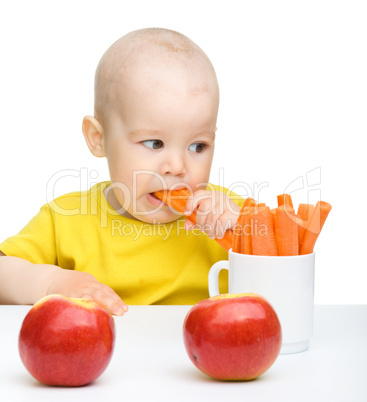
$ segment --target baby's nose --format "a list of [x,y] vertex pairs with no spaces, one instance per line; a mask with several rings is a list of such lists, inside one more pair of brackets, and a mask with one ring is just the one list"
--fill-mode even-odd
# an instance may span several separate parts
[[182,156],[176,154],[172,154],[169,158],[166,159],[163,169],[163,174],[167,175],[168,174],[174,175],[177,176],[184,176],[186,172],[186,167],[184,159]]

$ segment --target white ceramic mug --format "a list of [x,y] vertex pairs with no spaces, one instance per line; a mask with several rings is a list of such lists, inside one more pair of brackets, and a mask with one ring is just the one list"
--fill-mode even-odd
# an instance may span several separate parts
[[314,290],[315,253],[296,256],[260,256],[235,253],[229,250],[229,260],[216,262],[209,271],[209,293],[211,297],[219,294],[218,279],[219,272],[223,269],[228,270],[228,293],[256,293],[264,297],[275,309],[282,327],[282,347],[280,353],[284,354],[301,352],[308,349],[313,330]]

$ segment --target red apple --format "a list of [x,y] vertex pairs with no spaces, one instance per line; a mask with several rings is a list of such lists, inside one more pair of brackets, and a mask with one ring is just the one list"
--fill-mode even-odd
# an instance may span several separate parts
[[216,296],[201,301],[192,307],[185,319],[183,327],[183,334],[186,350],[191,360],[198,369],[213,378],[220,380],[250,380],[259,376],[269,369],[275,361],[280,352],[282,336],[280,323],[276,313],[270,304],[261,296],[251,293],[243,294],[228,294]]
[[99,377],[109,364],[113,353],[115,336],[115,327],[113,317],[104,307],[91,299],[69,298],[59,295],[49,295],[37,302],[30,310],[23,321],[19,336],[19,351],[22,362],[28,371],[40,382],[48,385],[71,386],[79,386],[87,384]]

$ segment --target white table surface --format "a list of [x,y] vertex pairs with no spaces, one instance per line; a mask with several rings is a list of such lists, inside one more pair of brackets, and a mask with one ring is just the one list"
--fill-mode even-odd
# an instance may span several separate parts
[[184,348],[182,336],[182,325],[189,306],[130,306],[126,316],[115,318],[117,335],[115,351],[109,366],[99,379],[87,386],[78,388],[62,388],[45,386],[37,382],[23,367],[17,350],[18,335],[22,321],[30,306],[0,306],[0,401],[70,402],[150,401],[258,401],[367,402],[367,305],[353,306],[315,306],[314,334],[309,351],[297,354],[280,356],[271,368],[262,376],[250,382],[221,382],[211,379],[196,369],[189,359]]

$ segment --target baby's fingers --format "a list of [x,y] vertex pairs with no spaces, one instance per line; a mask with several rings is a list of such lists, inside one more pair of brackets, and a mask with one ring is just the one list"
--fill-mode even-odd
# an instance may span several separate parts
[[211,192],[204,190],[198,190],[188,198],[185,207],[184,215],[189,216],[195,211],[198,206],[206,200],[211,199],[212,199],[212,195]]
[[106,307],[111,313],[111,314],[120,316],[124,314],[128,310],[128,306],[121,299],[111,288],[105,285],[101,285],[98,289],[96,289],[92,292],[90,296],[96,301],[100,303]]

